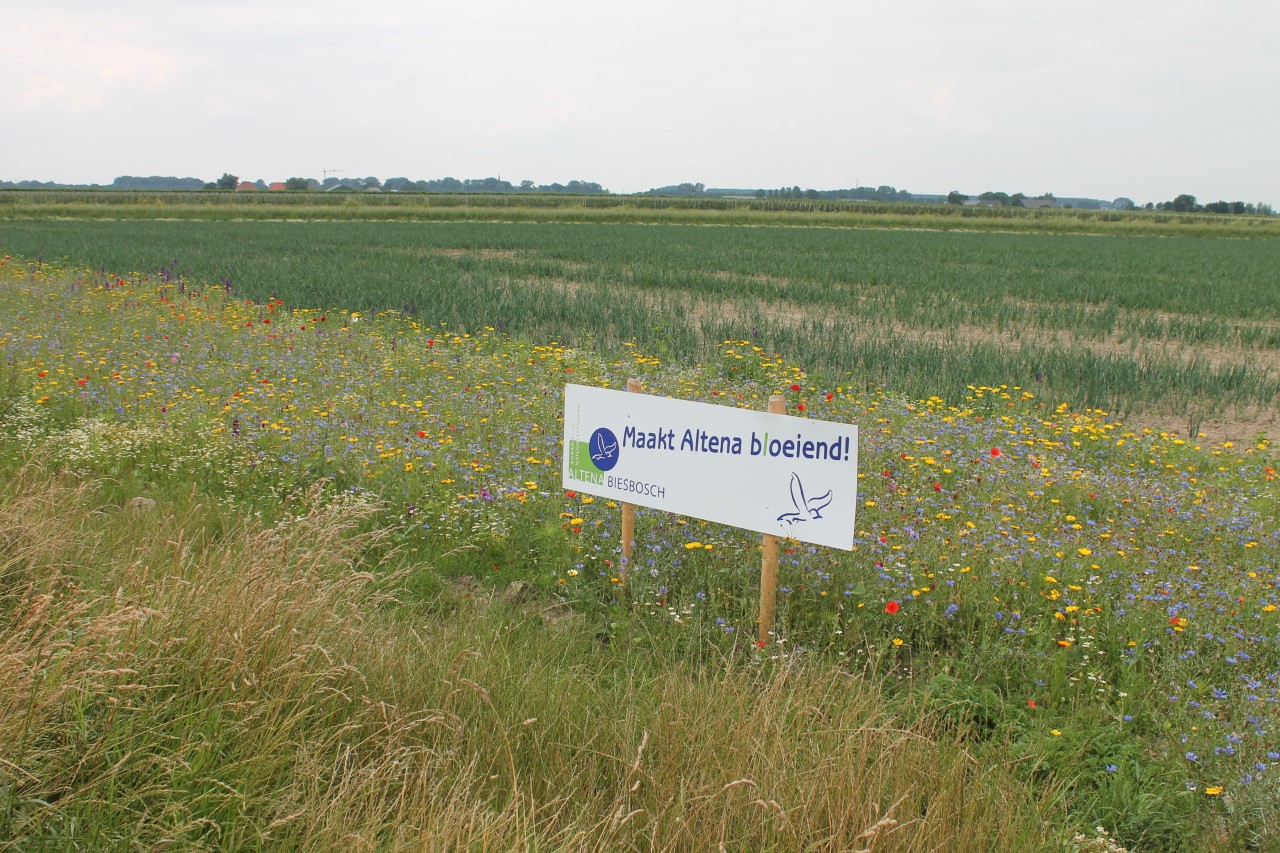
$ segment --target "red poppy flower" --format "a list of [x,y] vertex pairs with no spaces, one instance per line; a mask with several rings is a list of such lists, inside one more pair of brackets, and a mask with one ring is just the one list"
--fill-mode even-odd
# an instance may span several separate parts
[[801,390],[801,387],[797,384],[792,384],[791,386],[791,390],[797,392]]
[[419,438],[425,438],[427,434],[426,433],[425,431],[420,430],[417,434]]
[[799,411],[804,411],[807,409],[806,408],[805,404],[801,403],[797,407]]
[[934,492],[942,492],[942,485],[936,481],[933,485]]
[[891,615],[899,613],[900,605],[897,601],[889,601],[885,606],[884,610]]
[[833,400],[834,394],[832,393],[827,393],[825,400],[829,402]]
[[1001,452],[999,448],[993,447],[990,452],[991,457],[996,458],[1000,456]]

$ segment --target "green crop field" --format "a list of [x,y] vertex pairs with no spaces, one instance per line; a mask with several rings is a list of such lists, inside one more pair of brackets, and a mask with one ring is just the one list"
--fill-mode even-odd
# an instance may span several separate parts
[[169,275],[222,284],[248,298],[282,297],[292,303],[397,311],[471,331],[489,327],[580,346],[630,340],[661,356],[707,359],[724,340],[746,340],[832,379],[883,384],[910,394],[955,399],[971,385],[1019,384],[1050,400],[1148,418],[1166,428],[1236,437],[1276,433],[1274,405],[1280,388],[1280,291],[1275,287],[1280,241],[1144,236],[947,232],[928,230],[562,223],[337,221],[73,220],[13,219],[0,223],[0,246],[11,252],[95,268]]
[[565,222],[812,226],[854,228],[872,227],[1091,234],[1095,233],[1264,238],[1280,236],[1280,218],[1273,216],[1232,216],[1170,212],[997,207],[915,203],[881,203],[823,200],[593,195],[457,194],[432,193],[194,192],[47,190],[0,190],[0,217],[14,219],[137,219],[170,218],[208,220],[252,219]]
[[[1193,223],[1174,235],[712,225],[716,222],[277,221],[245,218],[0,217],[0,849],[569,849],[977,851],[1266,851],[1280,849],[1280,573],[1280,481],[1272,442],[1280,355],[1279,241],[1205,236]],[[620,388],[633,376],[651,393],[757,410],[782,393],[792,414],[860,425],[853,551],[783,541],[772,640],[756,642],[760,536],[640,507],[634,556],[623,579],[618,505],[559,485],[564,383]]]

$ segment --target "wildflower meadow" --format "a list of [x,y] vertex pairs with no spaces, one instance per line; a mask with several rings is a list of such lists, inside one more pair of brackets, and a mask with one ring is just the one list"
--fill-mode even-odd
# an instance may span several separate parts
[[[95,484],[84,514],[126,513],[130,529],[166,529],[156,552],[111,557],[126,574],[146,564],[147,580],[112,581],[84,612],[67,609],[44,654],[20,655],[41,629],[30,619],[104,572],[68,557],[40,564],[40,537],[0,532],[0,661],[20,661],[0,690],[0,850],[76,843],[75,827],[114,799],[131,804],[98,840],[273,848],[329,844],[355,830],[295,820],[319,794],[297,780],[308,772],[339,793],[355,776],[378,730],[398,733],[394,780],[434,778],[431,803],[472,801],[468,819],[422,807],[416,837],[390,805],[359,832],[368,848],[429,843],[431,822],[457,833],[439,846],[696,848],[709,837],[739,849],[1024,849],[1249,850],[1280,845],[1280,463],[1266,438],[1234,442],[1126,424],[1097,409],[1074,409],[1019,385],[972,386],[961,399],[913,398],[852,373],[817,375],[750,340],[725,340],[700,364],[626,344],[604,347],[516,339],[490,327],[456,328],[403,311],[369,312],[241,297],[232,287],[159,272],[77,271],[6,255],[0,270],[0,450],[10,511],[25,492]],[[316,563],[278,588],[326,573],[374,592],[337,591],[312,603],[384,639],[381,667],[408,662],[419,645],[450,648],[431,683],[452,685],[411,727],[409,706],[358,702],[360,739],[321,758],[295,748],[329,725],[341,696],[374,690],[376,668],[340,674],[310,709],[257,722],[286,728],[309,713],[315,728],[290,743],[288,768],[264,769],[211,740],[198,759],[185,750],[203,737],[187,712],[146,719],[147,744],[103,752],[114,782],[93,790],[53,742],[86,743],[167,695],[162,687],[112,692],[139,675],[122,672],[50,698],[94,627],[93,649],[174,642],[139,626],[165,624],[163,548],[177,565],[188,557],[171,524],[190,510],[206,545],[232,541],[243,523],[274,532],[250,551],[311,554]],[[792,415],[859,424],[858,507],[851,553],[783,541],[773,641],[754,642],[761,545],[756,534],[640,508],[633,561],[621,583],[619,506],[560,486],[563,389],[566,382],[622,389],[634,377],[648,393],[756,410],[781,393]],[[692,735],[699,714],[737,702],[732,671],[775,700],[780,719],[762,721],[745,708],[721,736],[728,746],[755,738],[825,769],[819,779],[781,765],[739,778],[717,775],[672,728],[626,720],[678,706]],[[576,650],[552,678],[590,669],[593,679],[512,718],[501,739],[452,765],[432,764],[470,738],[456,720],[538,695],[515,676],[469,674],[468,654],[555,662],[552,645]],[[605,760],[609,811],[589,820],[572,811],[571,773],[528,761],[523,737],[563,715],[551,743],[575,746],[564,768]],[[591,693],[651,664],[692,673],[699,701]],[[300,598],[268,618],[231,585],[214,591],[268,644],[313,618]],[[162,755],[161,741],[196,765],[185,804],[144,793],[160,783],[128,755]],[[1001,816],[937,808],[966,787],[1018,792]],[[864,802],[836,781],[877,756],[904,763]],[[812,719],[822,750],[769,739],[771,730]],[[245,706],[219,694],[218,718],[250,719],[259,688],[244,682]],[[234,670],[251,646],[228,626],[227,647],[206,665]],[[854,696],[888,719],[852,724],[840,716]],[[606,709],[598,723],[574,717],[574,692]],[[954,762],[933,788],[909,775],[917,768]],[[139,609],[114,634],[99,621],[123,605]],[[451,621],[482,625],[466,643],[446,639]],[[395,800],[371,775],[361,784],[370,804]],[[484,602],[509,608],[506,623],[483,622]],[[257,670],[262,675],[312,653],[294,650]],[[119,661],[84,665],[96,673],[139,668]],[[448,730],[448,749],[413,726]],[[198,693],[199,676],[163,676]],[[766,791],[771,771],[795,787]],[[339,798],[352,821],[364,800]],[[668,777],[646,768],[671,760]],[[348,562],[323,569],[331,551]]]

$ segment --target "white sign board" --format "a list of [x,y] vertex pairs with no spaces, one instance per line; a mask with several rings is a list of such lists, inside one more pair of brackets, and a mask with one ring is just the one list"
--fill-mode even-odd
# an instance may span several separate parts
[[761,532],[847,550],[853,547],[857,484],[857,426],[577,385],[567,385],[564,422],[563,488]]

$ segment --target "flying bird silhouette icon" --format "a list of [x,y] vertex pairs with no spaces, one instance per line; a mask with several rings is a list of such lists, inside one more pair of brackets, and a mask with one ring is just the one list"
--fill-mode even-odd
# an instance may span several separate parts
[[596,461],[611,460],[617,448],[617,440],[606,445],[603,433],[596,433],[595,440],[592,450],[591,459]]
[[827,507],[833,500],[833,491],[829,490],[824,494],[810,499],[806,498],[803,485],[797,473],[792,472],[790,483],[790,493],[795,512],[783,513],[776,519],[781,522],[798,522],[822,518],[821,510]]

